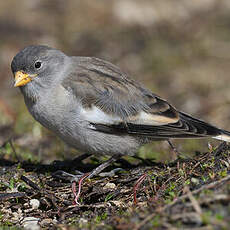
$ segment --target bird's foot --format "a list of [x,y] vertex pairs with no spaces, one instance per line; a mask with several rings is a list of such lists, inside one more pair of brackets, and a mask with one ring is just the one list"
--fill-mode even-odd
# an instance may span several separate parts
[[[78,201],[80,195],[82,183],[84,179],[89,178],[89,179],[93,177],[98,175],[103,177],[114,176],[117,171],[121,171],[123,169],[119,168],[113,169],[112,171],[108,172],[101,173],[104,169],[110,165],[121,157],[120,155],[117,155],[113,156],[102,164],[90,172],[85,174],[77,170],[75,172],[77,173],[74,175],[61,170],[59,170],[52,174],[54,177],[65,180],[70,181],[72,185],[72,189],[74,196],[74,204],[79,204]],[[78,191],[77,193],[76,184],[78,181]]]
[[77,174],[71,174],[66,172],[62,170],[59,170],[55,172],[52,175],[53,177],[67,181],[74,182],[72,181],[78,182],[80,178],[85,174],[77,170],[75,170],[75,173]]
[[117,172],[123,171],[125,169],[120,168],[116,168],[108,172],[102,172],[98,174],[98,176],[103,177],[111,177],[115,176]]

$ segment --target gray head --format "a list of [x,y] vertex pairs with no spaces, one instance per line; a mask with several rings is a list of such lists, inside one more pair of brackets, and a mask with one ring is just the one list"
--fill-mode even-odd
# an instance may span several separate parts
[[59,77],[64,68],[65,61],[69,58],[63,53],[55,49],[45,46],[38,45],[36,46],[29,46],[20,51],[13,59],[11,64],[11,68],[13,73],[15,77],[15,87],[20,87],[23,93],[28,93],[33,90],[36,91],[40,88],[50,88],[51,85],[54,79]]

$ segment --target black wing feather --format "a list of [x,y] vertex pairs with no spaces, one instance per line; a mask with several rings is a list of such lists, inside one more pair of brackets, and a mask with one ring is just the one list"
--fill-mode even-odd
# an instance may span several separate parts
[[92,124],[97,131],[113,134],[122,135],[128,135],[126,134],[132,135],[143,136],[152,138],[157,139],[180,138],[197,138],[220,135],[222,132],[221,130],[214,126],[201,120],[194,118],[186,114],[181,112],[179,113],[180,119],[177,123],[159,126],[142,125],[130,123],[122,123],[110,125],[100,124]]

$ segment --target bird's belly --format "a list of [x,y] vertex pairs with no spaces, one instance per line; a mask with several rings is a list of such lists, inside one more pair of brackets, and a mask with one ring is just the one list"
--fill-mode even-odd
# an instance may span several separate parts
[[134,138],[129,136],[122,136],[107,134],[88,129],[88,124],[83,120],[81,124],[77,124],[72,121],[68,121],[64,120],[62,125],[58,124],[53,131],[65,142],[69,145],[81,151],[94,154],[117,155],[117,154],[126,155],[134,155],[140,147],[140,142]]
[[53,132],[69,145],[81,151],[94,154],[99,154],[114,155],[118,154],[125,155],[134,155],[142,144],[139,139],[128,135],[116,135],[108,134],[96,131],[91,129],[88,122],[82,119],[76,114],[70,114],[70,111],[55,111],[57,112],[52,111],[52,108],[48,108],[43,106],[35,107],[30,111],[34,118],[45,127]]
[[71,121],[65,121],[65,127],[60,127],[57,131],[57,135],[65,142],[78,150],[89,153],[100,155],[100,154],[111,155],[134,155],[140,147],[140,142],[134,138],[127,135],[120,136],[116,135],[107,134],[93,130],[89,129],[89,126],[87,122],[83,121],[80,123],[74,123]]
[[140,142],[137,140],[127,135],[128,136],[120,136],[108,134],[105,134],[100,132],[89,130],[85,128],[81,128],[76,131],[76,130],[69,135],[70,134],[66,135],[63,136],[60,132],[60,137],[66,142],[77,149],[81,150],[85,152],[100,155],[100,154],[111,155],[133,155],[136,153],[140,146]]

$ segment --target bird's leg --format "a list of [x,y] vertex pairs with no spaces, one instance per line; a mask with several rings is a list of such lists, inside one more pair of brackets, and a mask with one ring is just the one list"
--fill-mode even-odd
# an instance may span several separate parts
[[[51,175],[57,178],[62,179],[69,181],[71,181],[76,180],[77,177],[79,179],[85,174],[79,171],[80,170],[75,170],[75,175],[68,173],[62,170],[58,170]],[[78,156],[71,161],[71,166],[79,163],[80,162],[87,158],[91,156],[93,154],[86,153],[84,154],[83,154],[79,156]],[[65,166],[64,164],[63,167]]]
[[121,156],[122,155],[115,155],[113,156],[103,163],[96,168],[92,170],[87,178],[92,178],[92,177],[97,175],[107,167],[113,163],[114,162],[118,160]]
[[[90,172],[88,174],[87,178],[89,179],[93,177],[98,175],[103,177],[104,176],[110,176],[116,174],[114,173],[123,169],[119,168],[115,169],[110,172],[100,174],[105,168],[109,166],[114,162],[118,160],[121,156],[122,155],[115,155],[113,156],[103,163],[101,164]],[[77,174],[76,177],[73,175],[72,175],[73,177],[71,181],[78,181],[83,175],[84,177],[84,174],[79,172],[80,171],[76,171],[78,172],[78,176]],[[80,174],[80,178],[79,176]]]
[[174,155],[175,153],[174,157],[176,158],[180,155],[177,149],[172,143],[169,139],[167,141],[169,145],[173,151]]
[[53,173],[52,174],[53,177],[64,180],[72,182],[75,181],[77,181],[85,174],[81,172],[80,171],[76,170],[75,171],[76,174],[74,174],[68,173],[62,170],[57,170],[59,171],[56,171]]
[[[88,174],[87,178],[92,178],[92,177],[97,175],[102,176],[110,176],[116,174],[114,173],[121,170],[123,170],[119,168],[115,169],[108,173],[103,173],[100,175],[99,175],[103,170],[114,162],[118,160],[121,156],[122,155],[114,155],[106,161],[94,169]],[[78,182],[81,177],[85,174],[75,169],[76,175],[68,173],[62,170],[59,170],[52,174],[55,177],[73,182],[73,181]],[[87,156],[86,154],[85,156]],[[75,159],[74,161],[76,161]]]
[[[97,167],[89,173],[87,173],[83,175],[79,178],[79,177],[76,178],[78,182],[78,193],[76,193],[76,180],[72,181],[72,189],[74,196],[74,204],[77,205],[79,204],[78,201],[80,194],[82,183],[85,178],[92,178],[92,177],[97,175],[107,167],[113,163],[114,162],[118,160],[121,156],[122,155],[114,155],[106,161]],[[112,170],[113,174],[115,173],[114,170]],[[109,173],[107,173],[107,176],[109,176]]]
[[[81,189],[83,180],[87,178],[92,178],[92,177],[97,175],[107,167],[117,160],[122,156],[120,155],[115,155],[100,165],[89,173],[84,174],[80,172],[78,172],[78,175],[75,175],[67,173],[63,171],[59,171],[60,174],[61,172],[61,177],[59,174],[59,179],[64,176],[70,180],[72,184],[72,190],[74,197],[74,204],[76,205],[80,204],[78,202],[78,200],[80,196]],[[118,169],[113,170],[112,169],[112,173],[107,173],[106,175],[109,176],[113,173],[114,175],[115,173],[115,170],[117,171],[119,170]],[[78,191],[77,193],[76,184],[78,181]]]
[[[57,171],[58,172],[53,173],[53,176],[58,178],[63,179],[70,181],[71,181],[72,186],[72,190],[74,197],[74,204],[77,205],[79,204],[78,201],[80,194],[83,180],[87,178],[92,178],[92,177],[97,175],[107,167],[117,160],[122,156],[120,155],[115,155],[100,165],[90,172],[85,174],[79,171],[74,171],[77,172],[77,175],[75,175],[65,172],[61,170]],[[114,175],[116,171],[120,170],[122,169],[116,169],[114,170],[113,170],[109,173],[104,173],[105,175],[103,176],[109,176]],[[78,193],[76,187],[77,181],[78,183]],[[88,154],[84,155],[87,156],[87,155]],[[85,159],[84,156],[83,159]]]

